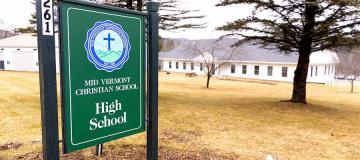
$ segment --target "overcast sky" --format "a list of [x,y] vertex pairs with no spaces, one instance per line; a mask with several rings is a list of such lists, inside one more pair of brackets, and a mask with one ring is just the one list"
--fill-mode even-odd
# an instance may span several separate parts
[[31,4],[31,0],[0,0],[0,28],[4,28],[5,26],[5,29],[10,28],[19,27],[23,27],[28,25],[28,19],[30,18],[30,14],[34,12],[35,10],[34,5]]
[[[246,16],[249,12],[249,8],[247,7],[232,6],[222,7],[215,7],[215,4],[221,0],[179,0],[183,3],[179,7],[186,9],[190,9],[192,10],[197,9],[201,10],[197,13],[207,16],[201,21],[206,23],[206,28],[203,29],[183,30],[169,32],[165,31],[160,32],[161,36],[166,37],[170,37],[196,39],[216,38],[223,34],[223,33],[216,31],[215,32],[215,28],[221,25],[234,20],[240,17]],[[31,4],[31,0],[0,0],[0,28],[11,29],[18,27],[24,27],[29,25],[28,20],[30,18],[30,14],[34,12],[35,10],[34,6]],[[196,20],[197,22],[200,20]]]

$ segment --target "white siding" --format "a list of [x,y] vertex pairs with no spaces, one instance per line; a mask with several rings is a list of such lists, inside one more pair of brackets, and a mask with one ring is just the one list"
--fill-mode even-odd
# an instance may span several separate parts
[[[236,77],[253,79],[266,80],[281,81],[292,82],[293,80],[295,68],[297,66],[291,64],[287,65],[273,64],[252,63],[251,63],[231,63],[227,65],[224,65],[221,69],[222,76]],[[288,68],[287,73],[287,77],[282,77],[282,67],[286,67]],[[268,76],[268,66],[272,66],[273,68],[272,76]],[[237,65],[236,66],[235,73],[231,73],[231,64]],[[243,64],[247,66],[246,74],[242,74],[242,68]],[[255,75],[255,66],[259,66],[259,75]]]
[[[199,75],[205,75],[206,68],[204,62],[203,65],[203,69],[201,72],[200,68],[200,64],[201,63],[188,60],[189,61],[181,60],[161,60],[162,66],[163,67],[162,70],[165,71],[170,72],[187,73],[195,73]],[[215,76],[220,75],[218,74],[222,72],[218,70],[217,70],[216,69]],[[194,63],[194,70],[191,70],[191,63]],[[183,68],[183,63],[185,62],[186,64],[186,69]],[[176,68],[176,61],[179,65],[177,70]],[[169,62],[171,62],[171,68],[169,68]]]
[[3,61],[5,57],[4,52],[3,50],[0,50],[0,61]]
[[[18,71],[28,71],[37,72],[39,71],[38,60],[38,52],[36,48],[3,48],[5,49],[0,52],[0,60],[3,60],[5,64],[5,70]],[[59,51],[60,50],[56,49],[56,72],[58,73],[60,72]]]
[[[199,66],[196,66],[196,64],[194,62],[181,60],[173,61],[167,60],[163,60],[162,63],[163,63],[162,66],[164,71],[175,72],[187,73],[192,72],[196,72],[196,70],[199,70]],[[191,70],[191,63],[194,63],[194,70]],[[184,67],[183,63],[186,63],[186,69],[182,68]],[[176,70],[176,62],[178,62],[178,67]],[[171,68],[169,68],[169,62],[171,62]]]
[[[319,83],[323,83],[331,85],[333,85],[335,80],[335,75],[336,65],[334,64],[322,64],[320,65],[310,65],[309,68],[307,81],[310,82]],[[318,72],[316,75],[316,66],[318,68]],[[311,73],[312,72],[314,73]]]
[[24,51],[18,50],[20,51],[15,51],[11,52],[12,56],[11,59],[11,64],[13,68],[12,69],[16,71],[35,71],[36,69],[36,62],[35,57],[36,59],[35,53],[32,51]]
[[[294,74],[296,68],[296,64],[288,64],[268,63],[235,62],[231,63],[228,63],[215,72],[215,76],[223,76],[245,78],[251,79],[266,80],[287,82],[293,82]],[[335,68],[335,64],[327,64],[329,65],[309,65],[309,72],[307,81],[313,83],[321,83],[330,85],[334,85]],[[192,62],[191,61],[177,60],[162,60],[161,62],[163,67],[162,70],[169,72],[176,72],[185,73],[194,72],[200,75],[204,75],[204,71],[200,71],[200,62],[194,62],[194,70],[191,70],[190,66]],[[287,66],[287,76],[285,77],[282,76],[282,68]],[[268,76],[268,66],[272,66],[273,70],[271,76]],[[242,68],[243,64],[247,66],[246,74],[242,74]],[[259,66],[259,75],[255,75],[255,66]],[[231,65],[235,65],[235,73],[231,73]],[[183,62],[186,62],[187,65],[186,70],[183,69]],[[180,63],[178,69],[176,69],[176,62]],[[313,76],[311,76],[311,67],[313,67]],[[317,66],[318,67],[317,76],[315,73]],[[325,75],[325,66],[328,67]],[[169,62],[171,62],[171,68],[169,68]],[[204,65],[203,69],[205,70],[206,68]],[[330,73],[328,69],[330,67]]]
[[11,54],[13,50],[7,49],[5,48],[3,51],[4,55],[5,69],[6,70],[13,70],[12,61],[13,58],[12,58]]

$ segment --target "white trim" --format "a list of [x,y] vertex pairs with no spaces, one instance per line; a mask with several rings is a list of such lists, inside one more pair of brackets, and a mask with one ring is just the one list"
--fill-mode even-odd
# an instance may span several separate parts
[[[274,62],[258,61],[226,61],[224,62],[235,63],[244,63],[259,64],[276,64],[291,65],[295,65],[298,63],[292,62]],[[221,61],[219,62],[223,62],[225,61]]]
[[[218,60],[215,62],[219,62],[236,63],[243,63],[260,64],[273,64],[290,65],[297,65],[297,62],[274,62],[258,61],[243,61],[229,60],[223,61],[225,60]],[[167,58],[159,58],[159,60],[165,60],[182,61],[187,61],[200,62],[203,60],[187,59],[183,59]],[[308,65],[324,65],[335,64],[339,64],[336,62],[330,62],[328,63],[311,63]]]

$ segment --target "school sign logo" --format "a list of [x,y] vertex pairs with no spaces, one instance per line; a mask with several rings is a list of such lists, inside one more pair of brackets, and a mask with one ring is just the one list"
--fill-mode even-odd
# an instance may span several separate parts
[[90,62],[93,63],[98,70],[103,70],[109,72],[119,69],[121,69],[126,62],[129,58],[129,54],[131,47],[129,41],[129,37],[120,24],[113,23],[110,19],[109,20],[96,22],[92,28],[88,30],[87,34],[87,38],[85,44],[85,48],[87,52],[87,57]]

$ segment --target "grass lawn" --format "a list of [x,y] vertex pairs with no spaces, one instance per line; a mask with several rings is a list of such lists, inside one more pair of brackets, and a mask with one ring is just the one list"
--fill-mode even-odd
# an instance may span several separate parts
[[[345,86],[331,87],[318,84],[310,84],[308,88],[308,105],[285,103],[279,101],[289,99],[293,86],[289,83],[268,82],[245,80],[224,80],[213,78],[210,83],[211,89],[204,88],[205,82],[205,77],[189,78],[182,74],[168,74],[160,73],[159,102],[159,131],[160,159],[265,159],[267,154],[271,154],[280,159],[347,159],[360,160],[360,87],[356,88],[357,93],[352,94],[348,93],[349,87]],[[38,159],[41,148],[41,137],[38,77],[37,73],[7,72],[1,71],[0,77],[0,144],[17,143],[22,144],[16,149],[0,149],[0,159],[27,157]],[[94,158],[94,148],[89,149],[65,156],[66,159],[145,159],[145,133],[133,136],[105,144],[105,154],[103,158]]]

